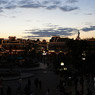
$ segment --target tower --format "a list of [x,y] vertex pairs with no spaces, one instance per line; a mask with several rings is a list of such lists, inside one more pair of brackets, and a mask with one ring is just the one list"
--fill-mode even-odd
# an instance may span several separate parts
[[80,40],[80,33],[78,29],[78,35],[76,39],[76,40]]

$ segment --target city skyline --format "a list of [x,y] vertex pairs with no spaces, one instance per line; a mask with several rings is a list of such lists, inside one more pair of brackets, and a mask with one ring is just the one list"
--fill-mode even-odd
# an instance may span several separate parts
[[80,31],[80,37],[82,38],[86,38],[95,37],[95,17],[94,19],[95,13],[95,5],[94,7],[95,1],[93,0],[0,0],[0,37],[3,38],[7,38],[10,36],[15,36],[18,38],[35,38],[50,39],[52,35],[58,35],[64,37],[76,38],[78,31]]

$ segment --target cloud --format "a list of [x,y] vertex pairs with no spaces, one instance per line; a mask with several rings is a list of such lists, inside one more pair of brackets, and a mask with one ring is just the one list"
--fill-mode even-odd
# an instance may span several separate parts
[[9,18],[16,18],[16,16],[12,16]]
[[0,6],[2,7],[2,11],[4,9],[12,9],[16,8],[16,4],[17,2],[13,0],[0,0]]
[[55,9],[58,7],[56,5],[52,5],[45,8],[49,10]]
[[0,7],[0,12],[3,12],[2,7]]
[[56,5],[63,3],[61,1],[57,0],[53,0],[53,4],[58,4]]
[[30,30],[26,30],[27,32],[25,33],[32,34],[32,36],[30,35],[32,37],[51,37],[52,35],[56,35],[63,36],[61,35],[65,36],[69,36],[75,34],[78,30],[74,28],[64,28],[62,27],[54,28],[50,27],[52,28],[42,29],[36,29]]
[[[40,37],[51,37],[52,35],[65,36],[70,36],[76,34],[78,31],[78,29],[74,28],[66,28],[60,27],[56,25],[56,27],[52,27],[55,25],[50,25],[50,28],[40,29],[39,29],[25,30],[25,33],[29,35],[27,36],[28,38],[31,37],[29,38],[33,37],[39,38]],[[87,32],[95,30],[95,26],[91,26],[89,27],[85,27],[79,30],[81,30]]]
[[75,3],[79,1],[77,0],[68,0],[65,2],[70,3]]
[[57,5],[63,2],[60,1],[58,0],[45,0],[41,3],[48,5],[46,4],[55,4]]
[[2,4],[6,4],[7,2],[8,1],[0,0],[0,6]]
[[0,13],[3,12],[2,8],[1,10],[0,8]]
[[94,15],[91,13],[86,13],[88,14],[84,14],[87,15]]
[[[22,8],[44,8],[48,10],[53,10],[57,8],[58,8],[63,11],[65,12],[68,11],[66,12],[72,11],[78,9],[78,7],[76,7],[66,6],[66,2],[65,4],[62,0],[0,0],[0,6],[2,7],[2,11],[3,9],[7,9]],[[69,2],[73,2],[71,3],[78,1],[76,0],[67,0]]]
[[22,0],[17,3],[20,4],[20,5],[30,3],[29,0]]
[[24,8],[36,8],[43,7],[43,5],[37,0],[23,0],[19,2],[18,3],[19,7]]
[[46,1],[41,2],[37,1],[26,2],[26,1],[24,2],[20,2],[20,4],[24,4],[19,7],[26,8],[40,8],[41,7],[49,10],[54,9],[56,9],[58,4],[61,2],[54,0],[48,1],[50,0]]
[[56,28],[58,27],[58,25],[54,25],[51,23],[50,23],[43,24],[47,27]]
[[[68,12],[71,11],[78,9],[78,7],[64,6],[62,8],[63,3],[61,1],[55,0],[46,0],[42,2],[37,1],[39,2],[31,1],[32,2],[28,1],[30,2],[26,1],[28,2],[24,1],[21,1],[20,4],[23,4],[19,7],[26,8],[40,8],[40,7],[50,10],[58,8],[61,9],[61,10],[66,12],[67,10]],[[73,0],[72,2],[74,2]]]
[[41,3],[45,4],[49,4],[51,2],[47,1],[44,1]]
[[15,9],[16,7],[16,5],[9,5],[4,8],[6,9]]
[[91,27],[86,27],[80,30],[83,30],[85,32],[94,31],[95,30],[95,26],[89,26]]
[[43,7],[39,4],[28,4],[24,5],[20,6],[20,7],[25,8],[36,8]]
[[65,6],[59,8],[61,9],[61,10],[65,12],[71,11],[79,9],[78,7]]

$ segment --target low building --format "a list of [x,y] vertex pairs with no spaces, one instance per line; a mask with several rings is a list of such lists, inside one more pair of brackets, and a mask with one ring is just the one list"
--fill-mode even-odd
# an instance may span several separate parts
[[91,52],[94,52],[95,54],[95,38],[92,37],[92,38],[87,39],[88,46],[88,50]]
[[0,38],[0,45],[2,45],[4,38]]
[[4,39],[2,43],[2,48],[3,46],[6,50],[13,49],[22,49],[26,44],[21,42],[21,40],[17,40],[15,36],[9,36],[9,39]]
[[63,51],[67,51],[67,44],[66,43],[70,40],[67,38],[61,38],[58,36],[54,36],[50,39],[49,46],[49,50],[54,50],[58,52]]

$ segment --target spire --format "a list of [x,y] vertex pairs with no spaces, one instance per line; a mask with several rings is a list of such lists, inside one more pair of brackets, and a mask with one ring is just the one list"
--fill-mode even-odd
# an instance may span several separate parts
[[76,40],[80,40],[80,33],[78,29],[78,35],[76,39]]
[[80,35],[80,33],[78,29],[78,38]]

